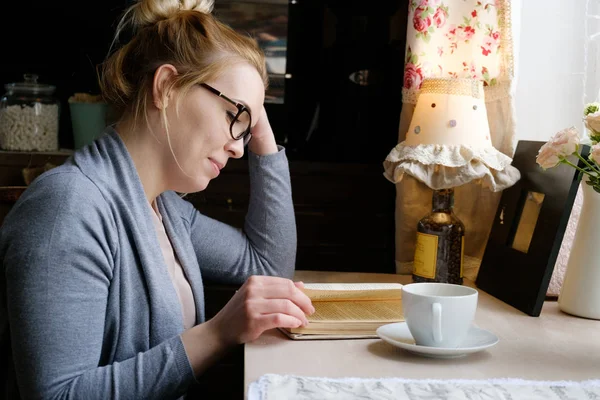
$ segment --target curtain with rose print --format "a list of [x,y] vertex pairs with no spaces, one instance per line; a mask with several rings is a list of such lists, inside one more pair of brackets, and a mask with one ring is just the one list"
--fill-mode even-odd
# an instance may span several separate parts
[[[403,141],[412,116],[422,81],[427,77],[446,77],[479,79],[483,81],[493,146],[509,157],[513,156],[516,141],[515,136],[512,92],[513,86],[513,55],[510,0],[410,0],[403,91],[403,106],[400,118],[398,143]],[[455,211],[466,227],[465,251],[466,277],[474,279],[485,247],[500,196],[474,182],[455,189]],[[417,221],[430,211],[432,190],[408,175],[396,185],[396,268],[398,273],[411,273]]]

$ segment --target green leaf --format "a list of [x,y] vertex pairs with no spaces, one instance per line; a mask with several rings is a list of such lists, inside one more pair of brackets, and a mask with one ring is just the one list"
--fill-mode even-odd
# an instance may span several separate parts
[[424,43],[429,43],[431,39],[431,35],[423,35],[423,40],[426,42]]
[[466,25],[470,25],[471,19],[467,18],[468,17],[463,17],[464,24]]
[[495,78],[491,79],[490,84],[490,86],[496,85],[497,84],[497,80],[498,79]]
[[432,26],[431,25],[428,29],[429,32],[432,33],[434,32],[434,27]]
[[596,186],[593,186],[594,191],[597,191],[595,192],[600,193],[600,187]]
[[[594,186],[594,183],[590,180],[586,180],[585,183],[590,186]],[[579,173],[582,174],[582,172]]]

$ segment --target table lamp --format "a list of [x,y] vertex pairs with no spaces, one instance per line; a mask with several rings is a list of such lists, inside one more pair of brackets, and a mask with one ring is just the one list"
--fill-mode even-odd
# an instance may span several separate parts
[[520,172],[511,165],[512,159],[494,148],[491,138],[482,82],[474,79],[428,78],[423,80],[420,92],[405,140],[397,145],[388,155],[384,163],[384,176],[393,183],[400,182],[406,173],[433,189],[432,212],[418,222],[413,270],[413,279],[417,282],[438,282],[462,284],[465,225],[453,214],[454,188],[474,181],[495,192],[511,186],[520,179]]

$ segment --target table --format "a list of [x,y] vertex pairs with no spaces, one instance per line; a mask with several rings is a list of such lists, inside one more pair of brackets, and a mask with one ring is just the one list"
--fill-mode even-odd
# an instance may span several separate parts
[[[571,316],[561,312],[556,302],[545,302],[540,317],[531,317],[480,290],[475,322],[478,327],[494,332],[500,339],[499,343],[490,349],[458,359],[431,359],[411,354],[377,339],[326,341],[292,341],[276,330],[267,331],[256,340],[244,346],[244,385],[246,393],[250,383],[267,373],[328,377],[361,377],[366,378],[387,377],[449,379],[517,378],[535,380],[583,380],[600,378],[600,322]],[[406,284],[411,281],[410,276],[387,274],[297,271],[295,279],[307,282],[397,282]]]

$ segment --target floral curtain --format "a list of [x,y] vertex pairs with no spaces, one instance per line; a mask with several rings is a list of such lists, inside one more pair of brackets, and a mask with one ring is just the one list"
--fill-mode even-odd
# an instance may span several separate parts
[[[427,77],[446,77],[479,79],[483,81],[493,146],[509,157],[513,156],[516,142],[514,125],[513,94],[513,55],[510,0],[410,0],[404,75],[403,104],[400,120],[398,143],[403,141],[411,119],[422,81]],[[466,225],[465,253],[466,265],[465,277],[474,278],[487,241],[500,195],[483,188],[474,182],[455,188],[455,212]],[[415,231],[418,220],[430,211],[432,190],[408,175],[396,185],[396,267],[398,273],[411,273],[415,242]]]

